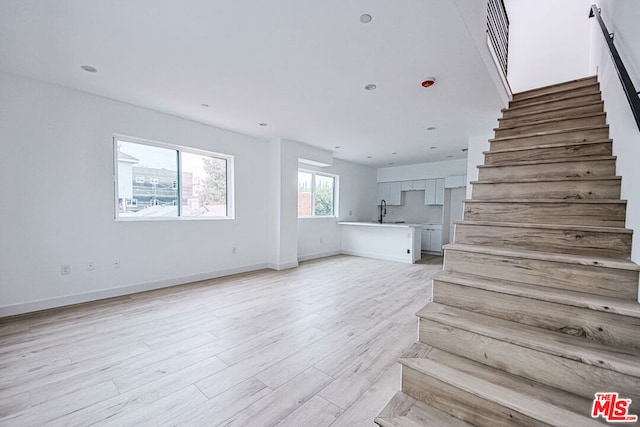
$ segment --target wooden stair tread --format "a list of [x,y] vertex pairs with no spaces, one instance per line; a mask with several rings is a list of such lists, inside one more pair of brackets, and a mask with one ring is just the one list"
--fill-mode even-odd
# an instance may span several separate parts
[[598,422],[587,417],[506,387],[490,382],[479,377],[445,365],[428,358],[414,358],[412,359],[400,359],[400,363],[405,366],[446,383],[466,392],[486,400],[491,401],[531,418],[553,426],[566,426],[570,425],[591,426],[602,426]]
[[504,280],[490,279],[475,275],[442,270],[434,275],[433,279],[440,280],[468,287],[472,287],[499,293],[582,308],[636,318],[640,318],[640,306],[638,302],[593,294],[529,284]]
[[[553,91],[554,88],[565,88],[576,83],[584,82],[586,86],[597,83],[597,75],[593,75],[558,83],[552,84],[539,87],[532,89],[521,91],[513,94],[513,98],[525,97],[530,94],[542,91]],[[575,86],[574,86],[567,90],[575,89]]]
[[503,131],[522,128],[537,125],[552,124],[564,121],[570,120],[587,118],[594,117],[606,117],[606,113],[602,112],[595,113],[591,113],[583,114],[572,116],[567,116],[551,118],[537,120],[529,122],[516,124],[504,127],[500,127],[492,129],[495,131]]
[[[545,111],[549,105],[557,104],[561,104],[564,106],[571,106],[582,105],[586,102],[598,102],[602,101],[601,94],[595,91],[590,93],[581,93],[557,99],[543,100],[535,102],[531,102],[523,105],[515,105],[500,109],[503,115],[507,113],[525,114],[528,112],[537,112]],[[595,98],[595,99],[586,100],[583,98]]]
[[583,255],[573,255],[557,253],[541,252],[508,248],[470,245],[453,243],[442,246],[444,250],[455,250],[459,251],[492,255],[510,258],[519,258],[539,260],[587,266],[609,268],[633,271],[640,271],[640,266],[630,261],[597,257],[591,257]]
[[502,163],[498,165],[478,165],[477,168],[480,169],[486,169],[506,167],[515,166],[538,165],[549,164],[572,163],[588,162],[607,161],[614,161],[618,158],[615,156],[591,156],[584,158],[550,159],[538,160],[521,161],[508,163]]
[[426,425],[433,426],[440,426],[465,427],[471,425],[410,396],[399,390],[393,397],[374,420],[379,425],[383,427],[422,427]]
[[[592,106],[603,105],[605,101],[599,100],[601,101],[594,101],[585,103],[581,105],[562,106],[550,108],[543,110],[535,112],[526,112],[505,117],[498,118],[498,122],[509,120],[517,120],[521,118],[526,118],[538,114],[551,113],[555,112],[559,113],[563,111],[575,109]],[[503,109],[502,112],[513,111],[523,107],[515,107],[512,109]]]
[[463,203],[544,203],[553,204],[564,203],[587,204],[615,204],[626,205],[628,201],[617,199],[567,199],[563,200],[557,199],[489,199],[485,200],[471,199],[466,199]]
[[432,302],[416,313],[418,317],[452,327],[465,330],[475,334],[481,335],[522,347],[591,365],[600,368],[640,378],[640,353],[626,348],[622,351],[611,350],[610,346],[552,331],[541,329],[520,323],[505,320],[447,306]]
[[550,182],[584,181],[621,181],[621,176],[612,176],[608,177],[604,177],[573,177],[551,178],[515,178],[507,180],[491,180],[475,181],[471,181],[471,184],[492,184],[515,183],[527,183]]
[[588,411],[591,405],[591,401],[579,396],[505,371],[464,357],[453,354],[418,341],[403,353],[399,360],[408,359],[427,358],[444,365],[478,377],[484,380],[553,404],[558,404],[566,409],[574,411]]
[[540,136],[555,135],[566,133],[570,133],[578,131],[586,131],[604,129],[608,128],[607,123],[602,125],[586,126],[574,128],[570,128],[557,130],[538,132],[528,133],[489,139],[489,142],[493,142],[506,141],[517,139],[523,139],[536,136]]
[[494,149],[487,151],[482,151],[485,155],[489,154],[504,153],[526,151],[540,149],[553,148],[566,147],[588,145],[595,144],[608,143],[612,143],[612,139],[599,139],[601,140],[588,141],[576,142],[554,143],[550,144],[548,143],[544,144],[540,144],[532,147],[531,146],[523,147],[515,147],[500,149]]
[[[558,87],[557,90],[552,90],[545,92],[534,94],[521,93],[513,94],[513,98],[511,102],[515,102],[520,103],[524,101],[534,101],[538,98],[560,95],[560,98],[553,98],[553,100],[564,99],[566,97],[562,95],[568,95],[567,97],[571,97],[578,90],[586,91],[578,93],[601,93],[598,81],[578,88],[568,88]],[[591,91],[586,90],[591,88]]]
[[516,228],[532,228],[556,230],[587,231],[606,233],[616,233],[633,234],[633,230],[625,228],[592,226],[584,225],[567,225],[555,224],[533,223],[527,223],[483,221],[462,220],[460,221],[454,221],[454,224],[479,225],[486,226],[511,227]]

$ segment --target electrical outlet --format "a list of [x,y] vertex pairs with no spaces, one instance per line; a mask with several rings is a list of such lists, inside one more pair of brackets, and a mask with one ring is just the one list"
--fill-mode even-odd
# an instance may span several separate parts
[[95,269],[95,262],[91,261],[90,261],[88,262],[87,263],[87,271],[94,271]]
[[119,259],[115,259],[113,262],[113,268],[115,269],[119,269],[120,267],[120,261]]
[[71,265],[61,265],[61,275],[71,275]]
[[411,253],[409,248],[408,250],[407,248],[407,254],[410,254]]
[[232,254],[236,254],[237,253],[237,249],[236,247],[232,247]]

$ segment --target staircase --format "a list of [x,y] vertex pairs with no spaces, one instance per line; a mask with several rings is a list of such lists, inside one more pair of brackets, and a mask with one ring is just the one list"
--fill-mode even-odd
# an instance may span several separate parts
[[465,202],[464,220],[456,224],[455,243],[445,246],[444,269],[433,277],[433,302],[419,311],[419,341],[402,355],[402,388],[374,420],[381,426],[486,426],[539,425],[572,426],[602,425],[604,419],[590,417],[595,392],[618,392],[621,398],[633,399],[629,413],[640,415],[640,306],[637,302],[639,267],[630,261],[632,231],[624,228],[626,203],[620,199],[620,178],[615,175],[615,160],[597,80],[592,77],[516,94],[500,120],[483,166],[479,166],[479,180],[473,183],[473,198]]

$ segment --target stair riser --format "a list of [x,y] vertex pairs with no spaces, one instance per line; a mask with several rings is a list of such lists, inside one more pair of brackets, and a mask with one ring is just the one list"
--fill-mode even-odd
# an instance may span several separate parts
[[640,378],[635,377],[574,360],[514,344],[439,323],[430,320],[420,319],[419,341],[449,352],[550,386],[559,388],[587,398],[592,398],[596,392],[615,390],[626,398],[632,398],[635,414],[640,406]]
[[505,139],[490,141],[490,150],[497,150],[519,148],[536,148],[541,145],[566,144],[566,143],[587,142],[605,140],[609,138],[609,128],[606,126],[600,128],[570,131],[548,134],[539,134],[523,137],[509,137]]
[[631,252],[632,235],[628,233],[619,233],[601,232],[586,230],[561,230],[541,228],[520,227],[504,227],[484,225],[456,224],[455,243],[529,250],[544,252],[602,257],[620,259],[629,259]]
[[529,97],[542,95],[559,91],[564,90],[568,90],[586,87],[591,87],[598,84],[596,76],[588,78],[575,80],[556,85],[529,90],[513,94],[512,100],[518,100]]
[[521,115],[515,115],[512,117],[499,119],[499,128],[511,127],[511,126],[524,124],[540,120],[551,119],[562,117],[570,117],[592,113],[599,113],[604,111],[603,105],[604,107],[603,101],[585,105],[574,106],[560,110],[554,109],[555,110],[535,112]]
[[507,128],[501,129],[499,128],[495,130],[495,137],[500,138],[542,132],[569,129],[588,126],[596,126],[606,124],[606,117],[603,113],[598,115],[585,117],[567,119],[559,121],[540,123],[522,125],[514,128]]
[[620,199],[620,180],[604,180],[584,181],[542,182],[486,183],[479,182],[473,184],[473,199],[482,200],[521,199]]
[[551,109],[576,107],[595,102],[601,101],[601,94],[598,92],[588,94],[554,101],[550,101],[532,105],[523,106],[516,108],[507,109],[503,111],[503,118],[509,118],[525,114],[541,112]]
[[528,222],[567,225],[580,225],[625,228],[626,207],[624,204],[603,203],[599,204],[573,204],[569,202],[556,204],[528,202],[520,203],[496,202],[492,203],[474,202],[466,202],[464,209],[464,219],[472,221],[497,221],[530,223]]
[[637,298],[638,278],[638,272],[634,271],[588,265],[571,264],[554,261],[510,257],[453,250],[445,250],[444,269],[450,271],[477,275],[492,278],[582,292],[633,300]]
[[637,333],[640,327],[640,319],[592,310],[529,298],[495,292],[488,290],[459,285],[439,280],[434,278],[434,302],[439,303],[490,316],[584,338],[609,345],[640,348],[640,334]]
[[549,93],[529,98],[512,100],[509,104],[509,108],[514,108],[541,102],[564,100],[568,98],[580,95],[591,95],[596,94],[600,97],[599,84],[592,84],[592,85],[574,89],[570,91]]
[[519,151],[511,152],[493,153],[489,152],[485,154],[485,165],[499,165],[510,164],[514,162],[557,159],[565,159],[569,160],[580,159],[587,159],[591,156],[611,156],[612,152],[612,142],[602,142],[598,143],[544,148],[533,148]]
[[482,398],[406,366],[402,366],[402,391],[411,396],[462,420],[478,426],[546,426],[536,420],[491,401]]
[[517,165],[487,168],[479,167],[479,180],[503,180],[533,178],[557,178],[590,177],[614,177],[616,171],[615,160],[599,160],[597,161],[565,162],[561,163],[550,163],[527,165]]

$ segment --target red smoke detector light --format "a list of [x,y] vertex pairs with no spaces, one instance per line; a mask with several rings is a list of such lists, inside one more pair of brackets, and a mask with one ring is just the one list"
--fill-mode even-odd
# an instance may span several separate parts
[[428,78],[421,83],[422,87],[428,88],[435,84],[435,78],[431,77],[429,78]]

